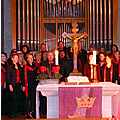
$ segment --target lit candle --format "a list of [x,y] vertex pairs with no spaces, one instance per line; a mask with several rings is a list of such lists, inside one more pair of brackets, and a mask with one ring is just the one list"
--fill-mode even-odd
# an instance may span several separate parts
[[96,51],[93,51],[93,64],[96,64]]
[[20,52],[20,40],[18,40],[18,49]]
[[55,50],[55,65],[58,65],[58,50]]

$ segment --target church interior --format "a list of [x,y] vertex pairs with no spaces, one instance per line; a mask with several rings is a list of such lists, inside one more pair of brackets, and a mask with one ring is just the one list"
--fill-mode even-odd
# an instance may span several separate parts
[[[89,78],[88,71],[88,65],[86,71],[83,68],[85,64],[82,60],[80,55],[81,62],[76,60],[76,55],[79,49],[79,43],[76,51],[76,46],[74,46],[75,41],[79,37],[83,35],[84,36],[80,38],[82,49],[86,51],[86,54],[90,54],[85,58],[90,59],[91,52],[90,49],[93,48],[96,52],[96,58],[98,54],[99,55],[101,47],[105,49],[105,54],[111,54],[113,46],[117,46],[116,52],[119,51],[119,59],[120,57],[120,0],[1,0],[1,52],[5,52],[9,58],[11,49],[16,49],[18,53],[22,53],[24,45],[28,47],[30,52],[34,54],[37,52],[42,52],[41,47],[42,49],[42,44],[46,45],[46,50],[48,53],[52,51],[60,49],[59,43],[62,42],[65,50],[70,50],[73,45],[73,52],[75,53],[73,58],[74,60],[73,64],[74,68],[73,72],[77,75],[76,72],[77,67],[76,64],[82,64],[77,71],[81,72],[83,76],[86,72],[86,76]],[[116,119],[117,115],[118,107],[118,103],[117,104],[117,111],[113,106],[113,109],[106,108],[106,110],[111,111],[113,119],[109,117],[95,118],[86,118],[86,120],[112,120]],[[106,69],[103,70],[104,76],[100,77],[100,81],[106,82],[108,80],[103,77],[107,74]],[[43,119],[47,118],[51,118],[49,114],[43,114],[40,110],[40,115]],[[109,81],[111,82],[111,76],[115,78],[114,70],[112,70],[108,78],[110,79]],[[7,119],[11,118],[2,114],[1,118],[2,120]],[[20,115],[21,116],[15,119],[26,119],[26,116]],[[120,94],[120,79],[117,86],[119,90],[119,96]],[[93,72],[89,73],[94,75],[95,75],[94,71],[96,70],[96,65],[95,68],[93,66]],[[118,102],[116,96],[113,99]],[[120,110],[119,111],[119,116],[118,120],[120,120]],[[63,120],[66,118],[62,118],[58,118]],[[110,101],[112,105],[112,100],[110,96],[111,101]],[[68,37],[64,37],[65,34]],[[69,66],[67,69],[71,69]],[[108,99],[106,96],[104,99]],[[101,109],[104,109],[103,105]],[[120,76],[120,72],[118,72],[118,73]],[[67,79],[65,77],[64,81]],[[118,96],[118,97],[120,101],[120,97]],[[120,104],[118,108],[120,109]],[[104,100],[102,95],[103,102]],[[65,51],[61,51],[61,53]],[[103,116],[105,116],[103,112]],[[94,53],[93,58],[94,60]],[[118,66],[117,71],[119,67]],[[39,88],[42,89],[44,88]],[[109,88],[104,88],[107,89]],[[115,95],[118,93],[114,94]]]

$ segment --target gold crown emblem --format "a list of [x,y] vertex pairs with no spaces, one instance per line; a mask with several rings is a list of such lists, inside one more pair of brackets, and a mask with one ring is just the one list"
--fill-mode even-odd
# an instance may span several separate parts
[[96,98],[97,97],[91,98],[90,99],[86,93],[85,92],[84,97],[83,95],[81,100],[81,98],[77,98],[76,96],[77,105],[78,103],[78,108],[87,107],[92,107],[94,102]]

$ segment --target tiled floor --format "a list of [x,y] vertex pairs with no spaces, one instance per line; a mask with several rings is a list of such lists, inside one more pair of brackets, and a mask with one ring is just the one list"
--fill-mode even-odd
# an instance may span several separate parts
[[[17,120],[15,119],[19,120],[23,120],[28,119],[23,115],[19,114],[20,116],[18,119],[17,117],[13,120]],[[2,117],[1,115],[1,120],[11,120],[11,118],[5,115],[3,115]],[[45,116],[44,116],[41,112],[40,114],[41,118],[45,119],[47,117]]]

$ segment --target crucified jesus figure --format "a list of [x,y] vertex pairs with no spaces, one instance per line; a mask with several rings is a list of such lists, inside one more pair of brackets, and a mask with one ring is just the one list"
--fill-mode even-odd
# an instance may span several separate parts
[[86,39],[88,36],[88,34],[86,32],[82,33],[77,33],[79,29],[78,27],[77,29],[78,24],[77,23],[73,23],[72,26],[72,28],[73,26],[72,31],[74,33],[68,34],[64,32],[62,35],[62,37],[67,38],[73,41],[73,46],[71,48],[71,52],[74,52],[74,68],[73,72],[76,73],[78,72],[77,67],[77,58],[78,44],[78,40],[80,40],[82,38]]
[[[70,37],[69,34],[65,33],[64,32],[64,36],[67,36],[65,37],[73,41],[73,46],[71,48],[71,52],[74,52],[74,56],[76,61],[76,57],[75,53],[77,53],[78,49],[78,40],[80,40],[82,38],[87,38],[87,33],[85,31],[83,34],[82,33],[80,37],[76,37],[76,34],[73,34],[73,37]],[[80,34],[79,33],[79,35],[80,35]]]

